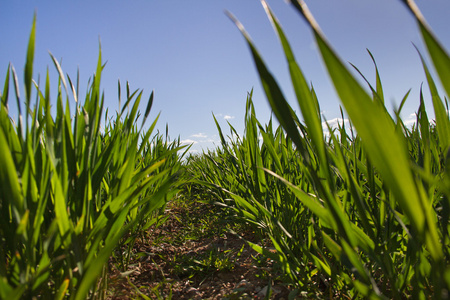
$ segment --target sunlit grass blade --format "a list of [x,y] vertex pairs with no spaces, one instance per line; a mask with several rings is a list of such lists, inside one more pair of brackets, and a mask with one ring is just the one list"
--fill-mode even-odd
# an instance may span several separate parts
[[[365,145],[365,149],[374,165],[379,171],[392,191],[400,205],[407,215],[416,231],[427,241],[432,255],[437,260],[442,259],[442,251],[434,246],[439,242],[434,240],[436,233],[425,235],[425,229],[426,215],[423,210],[428,209],[421,200],[410,169],[408,155],[403,141],[397,134],[390,118],[382,107],[374,103],[341,61],[328,44],[309,11],[303,2],[297,1],[293,4],[310,24],[327,69],[342,102],[353,124]],[[426,220],[432,223],[433,220]],[[433,230],[433,226],[428,229]]]
[[7,211],[9,206],[11,208],[11,212],[18,223],[24,211],[23,198],[21,191],[21,187],[19,181],[17,177],[17,170],[15,166],[14,161],[11,155],[7,140],[3,132],[0,129],[0,149],[1,153],[3,153],[0,157],[0,165],[2,166],[0,169],[0,180],[2,188],[0,189],[6,194],[4,195],[9,195],[9,199],[2,199],[6,205],[2,206],[3,213],[6,218]]
[[419,51],[418,53],[421,59],[422,63],[426,76],[431,96],[435,114],[436,120],[436,129],[438,133],[441,146],[445,152],[449,149],[450,143],[450,122],[448,114],[440,97],[435,83],[423,58]]
[[[142,92],[130,94],[127,88],[127,105],[132,103],[132,111],[122,118],[122,114],[117,114],[115,121],[105,118],[105,127],[101,126],[105,96],[100,90],[101,73],[104,67],[101,60],[101,50],[93,82],[89,81],[85,102],[82,106],[78,95],[79,73],[75,85],[67,75],[76,106],[75,115],[70,112],[69,96],[65,77],[59,62],[49,53],[58,74],[56,113],[52,110],[50,102],[50,81],[48,68],[45,80],[45,91],[41,90],[40,82],[32,79],[35,31],[34,18],[27,56],[25,81],[26,95],[26,114],[22,115],[18,78],[14,68],[10,65],[1,97],[0,120],[0,148],[5,154],[0,157],[0,284],[0,298],[32,298],[38,296],[44,298],[77,298],[82,299],[96,295],[94,285],[101,275],[106,276],[105,265],[113,250],[127,241],[122,241],[123,236],[143,226],[157,216],[160,208],[171,199],[182,180],[176,180],[181,164],[178,152],[181,148],[179,139],[171,144],[166,136],[165,143],[159,133],[151,140],[156,120],[147,131],[143,127],[153,102],[153,92],[150,97],[141,127],[137,129],[137,121],[140,115],[138,108]],[[8,112],[9,82],[12,76],[18,108],[18,126]],[[30,103],[31,85],[36,87],[36,104],[32,110]],[[32,126],[22,127],[22,117],[32,120]],[[62,88],[66,94],[64,98]]]
[[62,70],[61,66],[57,59],[55,58],[51,52],[49,52],[49,54],[54,64],[59,75],[59,79],[62,81],[66,94],[67,95],[68,95],[68,91],[66,82],[65,77]]
[[214,121],[218,130],[220,139],[222,146],[224,146],[225,149],[226,141],[224,137],[223,133],[219,124],[216,118],[213,113],[213,115]]
[[34,52],[35,44],[36,22],[36,13],[33,18],[32,28],[30,33],[28,46],[26,60],[24,75],[24,79],[25,89],[26,107],[27,111],[26,115],[28,115],[28,110],[31,97],[31,90],[33,85],[32,82],[33,70]]
[[[19,132],[23,132],[23,118],[21,106],[20,94],[18,78],[17,74],[13,65],[11,65],[12,78],[13,80],[14,88],[16,96],[16,100],[18,112],[18,117],[17,115],[18,121],[18,125],[17,123],[18,130]],[[23,140],[23,139],[22,135],[18,135],[18,137],[22,144]]]
[[67,277],[62,283],[58,290],[58,291],[55,296],[55,299],[59,300],[64,299],[65,296],[68,288],[69,286],[70,281]]
[[9,90],[10,79],[11,67],[11,65],[8,65],[7,72],[6,71],[5,81],[4,85],[3,92],[0,91],[0,95],[2,107],[0,108],[2,109],[6,108],[7,111],[8,109]]
[[435,68],[438,74],[440,79],[443,86],[446,91],[447,95],[450,95],[450,58],[448,53],[440,43],[433,33],[419,9],[413,0],[401,0],[406,3],[418,22],[419,27],[426,46]]
[[381,80],[376,62],[372,54],[369,50],[367,50],[374,64],[376,72],[376,91],[377,95],[381,101],[384,106],[385,103],[384,94],[382,85]]
[[313,96],[304,75],[303,74],[295,59],[293,52],[279,22],[273,14],[266,2],[262,0],[263,6],[277,33],[284,50],[285,57],[288,63],[291,79],[304,120],[310,137],[318,153],[321,169],[324,173],[324,177],[328,178],[328,183],[332,183],[328,166],[328,159],[326,153],[322,125],[320,117],[320,111],[319,104]]
[[68,76],[68,80],[71,88],[72,94],[74,98],[75,103],[79,104],[78,103],[78,93],[70,77],[71,76]]
[[152,91],[149,98],[146,109],[144,115],[144,116],[141,127],[143,126],[151,110],[153,104],[154,92],[155,91]]
[[236,25],[244,37],[252,53],[253,59],[259,74],[261,82],[267,97],[276,117],[288,134],[291,137],[306,161],[309,161],[309,156],[306,150],[301,137],[297,129],[297,126],[293,117],[293,111],[286,100],[274,77],[270,73],[257,50],[253,44],[249,36],[242,25],[231,13],[227,13],[230,18]]

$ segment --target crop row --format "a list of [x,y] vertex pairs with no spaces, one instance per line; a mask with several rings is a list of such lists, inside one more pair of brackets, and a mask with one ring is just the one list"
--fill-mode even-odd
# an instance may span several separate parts
[[[292,1],[293,6],[310,26],[327,70],[340,98],[350,124],[331,128],[320,115],[320,105],[313,87],[306,80],[280,24],[266,3],[261,1],[283,48],[301,115],[295,113],[243,26],[230,14],[248,45],[269,103],[278,122],[271,120],[265,125],[256,118],[251,92],[247,97],[244,134],[239,134],[231,124],[228,139],[215,119],[222,146],[198,155],[190,155],[183,160],[188,149],[154,131],[158,116],[147,129],[145,124],[153,103],[153,92],[142,116],[138,110],[143,91],[130,91],[128,83],[122,105],[122,87],[118,83],[120,112],[109,118],[100,86],[103,63],[100,49],[97,67],[83,100],[79,91],[79,83],[64,75],[59,62],[50,55],[59,75],[56,96],[56,110],[52,116],[50,79],[47,72],[42,84],[32,79],[35,36],[35,19],[30,34],[24,76],[24,100],[20,97],[18,80],[13,66],[9,65],[0,99],[0,299],[34,298],[104,298],[107,285],[108,260],[112,255],[126,271],[136,237],[158,221],[166,206],[181,190],[189,196],[206,195],[218,204],[226,207],[239,218],[259,230],[268,241],[264,243],[248,243],[256,251],[277,263],[283,271],[283,281],[294,287],[290,296],[390,299],[448,298],[450,285],[450,156],[450,124],[447,99],[442,100],[425,61],[420,53],[432,100],[435,120],[429,120],[422,91],[415,124],[411,127],[406,126],[400,116],[408,92],[392,117],[386,107],[381,79],[373,55],[376,81],[373,85],[362,75],[370,93],[355,78],[329,44],[303,1]],[[434,66],[446,93],[450,96],[450,59],[412,1],[404,1],[416,20]],[[9,115],[9,106],[14,91],[18,112],[16,120]],[[69,93],[75,102],[75,112],[70,112]]]

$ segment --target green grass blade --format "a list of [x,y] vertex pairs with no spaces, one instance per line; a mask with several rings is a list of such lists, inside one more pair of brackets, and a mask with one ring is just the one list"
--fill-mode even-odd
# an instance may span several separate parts
[[[0,153],[3,153],[0,156],[0,178],[1,194],[2,202],[5,204],[11,205],[12,211],[14,213],[18,212],[21,216],[24,212],[24,200],[22,196],[17,170],[12,156],[10,150],[8,146],[8,142],[2,130],[0,130]],[[2,209],[7,210],[7,207],[3,207]],[[20,217],[19,218],[15,221],[19,221]]]
[[406,3],[418,22],[419,28],[430,56],[432,60],[440,79],[443,86],[446,91],[447,95],[450,95],[450,59],[449,55],[444,48],[437,39],[421,13],[419,9],[413,0],[402,0]]
[[224,137],[223,133],[219,124],[216,118],[213,113],[213,117],[217,128],[219,133],[219,138],[220,136],[221,143],[224,148],[226,148],[226,141]]
[[63,72],[60,64],[57,60],[50,51],[49,54],[56,68],[59,75],[59,77],[63,84],[66,94],[67,95],[68,95],[68,91],[67,86]]
[[62,300],[66,294],[67,288],[68,290],[70,280],[67,278],[65,279],[64,279],[57,292],[54,299],[57,300]]
[[367,50],[374,64],[376,73],[376,91],[377,95],[381,101],[384,106],[385,103],[384,94],[382,85],[378,69],[376,62],[372,54],[369,50]]
[[8,109],[9,90],[10,79],[11,65],[9,64],[7,69],[3,91],[0,96],[2,105],[7,109]]
[[419,51],[419,53],[426,76],[432,99],[436,120],[436,129],[438,133],[440,143],[445,153],[450,145],[450,122],[448,114],[442,101],[439,95],[436,85],[422,56]]
[[36,21],[36,13],[33,18],[33,22],[28,45],[26,60],[24,75],[25,90],[26,92],[25,96],[26,100],[26,108],[28,111],[30,101],[31,97],[32,79],[33,73],[33,67],[34,55],[35,43]]
[[296,145],[306,161],[309,161],[309,155],[305,148],[301,137],[298,131],[296,122],[293,117],[293,111],[286,100],[279,86],[274,78],[267,68],[259,53],[253,44],[249,36],[242,25],[232,14],[227,12],[227,13],[230,18],[236,25],[244,37],[251,51],[255,65],[256,65],[263,88],[276,117]]
[[143,126],[151,110],[153,104],[154,92],[155,91],[152,91],[147,104],[146,111],[145,110],[144,116],[141,127]]
[[76,91],[75,87],[72,82],[71,78],[68,76],[67,75],[69,83],[69,84],[71,88],[72,92],[72,94],[74,98],[75,103],[78,103],[78,99],[77,90]]
[[[398,136],[391,118],[386,113],[385,108],[373,101],[347,69],[329,45],[303,1],[292,2],[296,8],[310,24],[327,69],[339,96],[355,128],[362,139],[369,157],[382,176],[394,195],[396,199],[408,217],[412,225],[420,236],[428,241],[427,245],[433,245],[439,242],[433,240],[437,233],[425,235],[426,214],[424,212],[428,207],[424,206],[419,194],[410,168],[409,155],[401,137]],[[437,260],[442,259],[442,252],[433,247],[430,251],[435,250],[431,254]]]
[[49,156],[50,160],[51,167],[54,174],[51,179],[51,185],[52,191],[51,195],[54,206],[54,210],[60,234],[63,239],[66,239],[63,241],[66,245],[70,245],[70,238],[69,234],[71,229],[72,224],[69,219],[67,207],[66,202],[66,198],[64,193],[62,184],[58,176],[57,177],[58,172],[55,166],[56,159],[53,151],[48,150],[53,148],[47,141],[47,155]]
[[[13,80],[16,97],[16,101],[18,110],[18,132],[23,133],[23,118],[20,101],[20,95],[19,84],[17,74],[15,70],[14,66],[11,65],[11,71],[13,75]],[[23,138],[22,134],[18,134],[19,139],[22,143],[23,140]]]
[[307,207],[327,225],[332,228],[336,228],[337,227],[334,219],[330,215],[329,213],[319,201],[313,197],[307,194],[298,187],[294,185],[282,177],[275,173],[265,168],[264,171],[278,179],[284,183],[287,187],[291,189],[291,190],[302,203]]
[[317,149],[321,168],[324,172],[324,176],[329,179],[328,183],[332,182],[328,166],[328,159],[326,154],[325,145],[323,137],[323,130],[320,115],[320,108],[318,107],[318,103],[313,96],[304,75],[296,61],[292,50],[286,37],[278,21],[264,0],[262,2],[263,6],[277,33],[284,50],[284,53],[289,66],[290,75],[294,89],[309,135],[312,140],[315,147]]
[[283,170],[280,159],[275,148],[274,141],[275,140],[272,140],[270,135],[264,131],[261,125],[259,123],[259,126],[260,132],[263,138],[264,144],[267,148],[275,164],[276,168],[278,172],[282,172]]

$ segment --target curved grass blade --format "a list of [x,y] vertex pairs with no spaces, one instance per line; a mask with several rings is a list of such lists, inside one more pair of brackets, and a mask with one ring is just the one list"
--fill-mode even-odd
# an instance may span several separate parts
[[25,68],[24,75],[25,90],[26,94],[25,93],[26,103],[26,109],[28,110],[31,97],[32,80],[33,70],[34,53],[35,45],[36,20],[36,14],[34,14],[31,32],[30,34],[27,52]]
[[63,84],[66,94],[67,95],[68,95],[68,91],[67,86],[63,72],[60,64],[57,60],[50,51],[49,54],[56,68],[60,78]]
[[277,33],[284,50],[285,56],[288,63],[291,79],[294,89],[309,135],[308,135],[312,140],[315,147],[317,149],[321,168],[324,173],[324,177],[328,178],[328,183],[332,183],[328,162],[323,135],[323,130],[320,115],[319,105],[313,96],[304,75],[296,61],[292,50],[280,24],[265,1],[263,0],[262,1],[263,6],[271,22]]
[[448,115],[444,105],[440,97],[435,83],[425,62],[425,61],[419,51],[417,50],[419,54],[426,76],[432,99],[436,120],[436,129],[438,133],[440,143],[445,153],[450,145],[450,123]]
[[141,128],[141,130],[151,110],[152,104],[153,106],[154,91],[152,91],[147,104],[146,110],[144,114],[144,117],[142,123]]
[[377,64],[371,52],[367,49],[368,52],[374,64],[376,72],[376,93],[383,105],[385,104],[384,94],[380,77]]
[[18,111],[18,132],[22,133],[18,135],[19,139],[22,144],[23,140],[23,135],[22,137],[23,129],[23,119],[20,101],[20,95],[19,84],[17,74],[13,65],[11,65],[11,69],[13,77],[14,89],[15,87],[16,100]]
[[332,228],[336,228],[337,226],[335,221],[330,215],[328,210],[313,197],[307,194],[298,187],[294,185],[279,175],[268,169],[264,169],[264,171],[278,179],[284,183],[296,196],[301,202],[317,216],[328,226]]
[[293,111],[286,100],[279,86],[274,78],[267,68],[259,53],[253,44],[250,37],[245,30],[242,24],[230,13],[226,12],[229,17],[239,29],[246,40],[252,54],[263,88],[276,117],[293,141],[308,164],[310,160],[308,151],[306,150],[302,139],[293,116]]
[[[307,21],[314,33],[315,38],[327,69],[339,96],[355,128],[362,139],[369,157],[382,176],[394,195],[400,206],[407,216],[420,238],[426,240],[430,252],[434,259],[440,260],[443,254],[440,248],[435,246],[440,242],[434,239],[437,235],[436,228],[432,226],[433,220],[427,219],[427,214],[423,212],[429,209],[419,193],[410,168],[408,152],[402,139],[396,131],[392,120],[383,107],[373,102],[369,96],[347,69],[329,44],[303,1],[292,1],[294,6]],[[435,231],[431,234],[425,234],[426,221],[430,231]]]
[[413,14],[417,21],[423,38],[429,53],[440,79],[443,86],[446,91],[447,95],[450,95],[450,59],[449,55],[444,48],[437,39],[433,33],[419,9],[413,0],[402,0],[408,7]]
[[[21,191],[21,187],[17,176],[17,172],[12,155],[8,146],[8,142],[2,130],[0,130],[0,153],[3,153],[0,156],[0,182],[1,192],[0,196],[2,200],[4,206],[2,210],[7,210],[10,206],[15,218],[18,223],[24,212],[24,200]],[[19,215],[15,214],[19,213]]]
[[[286,100],[273,76],[271,75],[262,59],[242,25],[230,13],[229,16],[235,23],[245,38],[250,49],[261,81],[270,105],[272,108],[278,120],[283,127],[287,134],[293,141],[303,158],[303,163],[312,170],[316,168],[311,161],[311,154],[310,149],[306,147],[307,141],[301,137],[306,136],[308,130],[300,122]],[[329,207],[333,217],[335,227],[345,239],[347,239],[351,245],[355,246],[357,242],[356,238],[351,234],[351,227],[348,219],[343,212],[338,199],[334,194],[331,177],[329,175],[328,165],[325,151],[323,151],[320,164],[323,171],[323,175],[328,181],[322,181],[319,174],[315,172],[309,172],[313,183],[318,192],[319,197],[322,197]],[[318,107],[315,100],[312,96],[308,86],[301,88],[303,77],[291,54],[289,54],[290,48],[285,40],[285,49],[288,59],[292,62],[291,66],[293,73],[293,81],[299,84],[298,93],[303,94],[309,93],[308,113],[312,112],[313,114],[318,115]],[[324,146],[323,133],[320,129],[322,124],[317,125],[317,119],[311,122],[312,126],[311,130],[314,130],[318,149]],[[282,38],[284,36],[280,27],[280,31]],[[307,83],[304,79],[302,83]],[[299,126],[302,133],[299,132]]]

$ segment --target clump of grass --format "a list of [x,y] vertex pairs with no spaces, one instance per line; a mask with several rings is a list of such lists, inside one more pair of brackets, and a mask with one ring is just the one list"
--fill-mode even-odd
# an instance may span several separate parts
[[[265,1],[261,1],[282,45],[303,120],[294,113],[243,26],[230,14],[242,33],[249,47],[269,103],[281,127],[274,129],[271,121],[265,127],[256,119],[250,94],[247,100],[244,135],[240,137],[230,124],[231,137],[226,141],[221,128],[217,125],[223,146],[212,153],[205,153],[193,169],[204,183],[206,189],[211,189],[229,207],[249,223],[262,229],[270,239],[275,251],[250,243],[255,250],[279,263],[288,277],[298,287],[291,295],[298,293],[380,299],[411,297],[416,298],[448,298],[450,285],[449,249],[450,181],[448,170],[449,132],[449,117],[425,62],[422,60],[430,89],[436,120],[430,124],[421,91],[416,125],[408,129],[399,116],[408,93],[392,118],[384,103],[383,87],[375,61],[376,84],[372,85],[366,80],[371,92],[370,96],[353,76],[329,44],[303,1],[292,1],[293,6],[307,22],[311,28],[327,69],[352,125],[351,132],[342,124],[335,128],[325,127],[331,133],[325,137],[318,99],[313,87],[309,85],[295,58],[280,24]],[[412,1],[405,1],[415,16],[429,53],[448,94],[450,90],[450,58],[434,36]]]
[[[79,82],[65,77],[57,60],[51,55],[52,60],[59,74],[56,99],[56,115],[52,116],[50,98],[51,91],[48,71],[43,84],[32,79],[36,23],[34,19],[29,40],[24,76],[25,96],[25,111],[21,110],[21,99],[19,95],[19,84],[13,66],[8,67],[1,99],[0,116],[0,225],[0,299],[15,299],[36,297],[61,299],[68,297],[75,299],[102,297],[102,293],[96,289],[106,289],[106,263],[112,252],[118,245],[133,242],[122,238],[126,234],[151,224],[161,208],[175,193],[182,180],[176,176],[181,167],[179,140],[170,142],[159,134],[152,136],[157,117],[148,130],[143,127],[152,107],[153,99],[152,92],[143,116],[137,111],[142,98],[142,91],[130,92],[128,84],[125,103],[113,120],[105,116],[104,130],[101,125],[104,111],[104,96],[100,88],[101,75],[104,67],[100,50],[96,71],[83,99],[78,92]],[[8,109],[13,94],[9,89],[11,79],[14,85],[19,116],[17,123],[13,122]],[[76,103],[75,113],[70,111],[68,87]],[[33,105],[32,91],[37,95]],[[138,121],[141,116],[142,122],[139,128]]]

